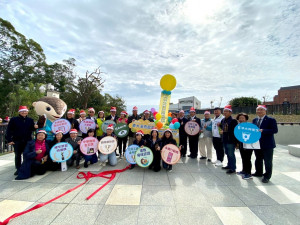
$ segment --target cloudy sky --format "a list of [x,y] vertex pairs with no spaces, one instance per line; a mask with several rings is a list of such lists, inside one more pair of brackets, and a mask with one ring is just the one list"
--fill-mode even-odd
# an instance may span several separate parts
[[124,0],[113,0],[109,1],[89,0],[73,1],[69,0],[27,1],[4,0],[0,1],[0,16],[11,22],[18,31],[40,43],[45,52],[48,63],[59,62],[73,56],[77,62],[76,73],[81,74],[100,66],[106,79],[104,92],[114,95],[118,94],[124,98],[128,107],[135,105],[145,108],[158,107],[161,89],[159,83],[163,74],[173,74],[177,80],[177,86],[172,92],[171,102],[177,103],[178,98],[196,96],[202,103],[202,107],[209,107],[212,100],[214,105],[219,105],[222,96],[222,107],[233,97],[252,96],[262,99],[265,95],[270,101],[280,87],[300,84],[300,0],[258,0],[254,1],[244,0],[156,0],[152,1]]

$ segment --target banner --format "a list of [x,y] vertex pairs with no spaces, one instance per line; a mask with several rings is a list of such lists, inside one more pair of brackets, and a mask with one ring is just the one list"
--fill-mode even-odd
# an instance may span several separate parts
[[168,115],[169,105],[171,97],[171,94],[167,94],[163,91],[161,94],[159,109],[159,113],[160,113],[162,117],[161,116],[161,121],[164,125],[165,124],[168,122]]

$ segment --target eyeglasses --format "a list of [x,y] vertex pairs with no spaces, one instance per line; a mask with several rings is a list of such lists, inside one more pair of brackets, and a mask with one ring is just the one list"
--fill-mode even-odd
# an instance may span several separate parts
[[88,111],[88,113],[95,113],[92,111]]

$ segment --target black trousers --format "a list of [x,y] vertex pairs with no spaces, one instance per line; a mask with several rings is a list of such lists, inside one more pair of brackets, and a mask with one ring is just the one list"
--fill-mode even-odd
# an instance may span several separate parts
[[70,167],[74,165],[74,161],[76,161],[76,166],[79,166],[80,160],[82,156],[83,158],[83,155],[80,150],[77,150],[77,153],[72,155],[72,157],[68,160],[67,161],[67,165]]
[[121,156],[122,152],[125,153],[127,141],[128,137],[127,136],[123,138],[118,138],[119,153]]
[[16,141],[14,145],[15,161],[15,165],[16,169],[19,169],[21,167],[22,159],[22,155],[26,146],[27,142],[28,141]]
[[199,136],[198,134],[194,136],[188,136],[189,138],[189,146],[191,154],[192,159],[193,158],[196,158],[198,154],[198,146]]
[[[272,175],[273,159],[273,155],[274,149],[272,148],[268,149],[256,149],[254,150],[256,158],[255,162],[256,174],[263,175],[266,179],[270,179]],[[265,165],[265,173],[263,174],[263,161]]]
[[222,163],[224,159],[224,150],[223,145],[222,138],[213,137],[213,144],[214,148],[216,151],[217,160],[221,161]]
[[38,161],[34,161],[31,166],[31,176],[37,175],[41,175],[45,174],[46,170],[47,169],[45,164],[42,164],[42,163]]
[[149,167],[151,168],[149,169],[153,169],[156,173],[157,172],[161,170],[161,152],[156,150],[152,150],[154,158],[153,157],[153,161],[152,163]]
[[187,135],[180,135],[179,138],[179,146],[182,145],[181,154],[182,157],[184,155],[185,157],[187,150]]
[[251,158],[253,150],[251,149],[240,149],[240,153],[242,160],[242,171],[246,173],[246,174],[250,174],[251,176],[251,171],[252,167]]

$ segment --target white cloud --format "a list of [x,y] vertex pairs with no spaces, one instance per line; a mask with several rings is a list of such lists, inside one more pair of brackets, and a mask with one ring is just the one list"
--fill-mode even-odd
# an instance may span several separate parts
[[194,95],[201,101],[203,107],[209,107],[211,100],[219,101],[223,97],[222,105],[226,104],[231,98],[239,96],[254,96],[260,99],[266,95],[273,96],[281,86],[296,85],[300,83],[299,73],[300,57],[300,2],[295,0],[283,1],[278,0],[260,1],[213,0],[209,1],[200,0],[174,1],[167,0],[159,1],[95,1],[29,1],[24,2],[13,0],[0,3],[0,12],[3,18],[11,22],[19,32],[41,44],[50,63],[73,57],[77,60],[78,73],[84,74],[86,70],[93,70],[100,65],[106,79],[104,91],[113,95],[118,94],[124,97],[128,105],[144,105],[146,100],[148,105],[158,105],[160,93],[159,78],[168,72],[176,77],[178,84],[172,93],[172,102],[176,103],[178,98]]

